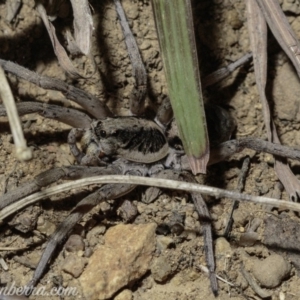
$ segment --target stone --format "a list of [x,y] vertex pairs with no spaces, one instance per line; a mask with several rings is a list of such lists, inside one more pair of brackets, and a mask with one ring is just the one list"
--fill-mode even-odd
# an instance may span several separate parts
[[133,201],[125,200],[120,206],[117,211],[117,214],[126,222],[128,222],[133,219],[137,216],[138,212],[136,205],[135,205],[131,202]]
[[282,281],[284,279],[288,276],[291,270],[291,265],[281,256],[277,254],[273,254],[263,260],[255,260],[253,266],[252,271],[255,278],[259,281],[262,286],[269,288],[274,288],[278,286]]
[[115,300],[132,300],[133,295],[131,290],[125,289],[119,293],[114,299]]
[[101,241],[101,239],[106,230],[106,227],[104,225],[100,225],[93,228],[88,232],[86,237],[89,245],[92,247],[93,247],[99,244],[99,241]]
[[37,230],[41,233],[45,235],[50,236],[56,229],[56,225],[53,223],[47,220],[43,220],[45,219],[43,217],[39,217],[37,224]]
[[220,255],[224,256],[228,255],[232,255],[232,250],[230,244],[225,238],[221,237],[215,241],[215,251],[216,255]]
[[151,265],[151,271],[153,279],[158,282],[162,282],[166,280],[171,274],[173,271],[171,266],[167,259],[163,256],[161,256],[159,257],[154,259]]
[[34,230],[37,224],[38,217],[41,213],[41,211],[40,207],[36,206],[31,206],[29,207],[28,207],[23,211],[14,216],[11,221],[8,222],[9,225],[20,231],[24,233],[30,232]]
[[299,96],[300,92],[299,79],[293,67],[290,63],[285,63],[282,67],[277,69],[277,75],[274,80],[273,87],[273,91],[275,107],[274,107],[279,119],[291,121],[296,122],[300,122],[300,117]]
[[83,251],[85,249],[85,245],[82,237],[78,235],[74,234],[68,238],[68,239],[65,245],[65,249],[69,252],[74,252]]
[[126,225],[122,224],[110,228],[105,235],[105,244],[98,247],[90,258],[89,263],[79,279],[85,297],[90,300],[110,299],[118,290],[130,283],[131,284],[140,278],[149,270],[153,252],[155,251],[156,242],[155,235],[156,223],[134,225],[130,224]]
[[76,254],[70,253],[65,259],[63,263],[62,270],[67,273],[71,275],[75,278],[78,278],[81,274],[87,262],[85,258],[77,256]]
[[173,245],[174,245],[174,240],[170,237],[161,235],[157,237],[157,249],[161,251],[163,251],[169,248]]

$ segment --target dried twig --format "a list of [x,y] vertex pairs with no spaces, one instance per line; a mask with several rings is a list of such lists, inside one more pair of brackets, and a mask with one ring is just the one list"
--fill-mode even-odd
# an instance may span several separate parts
[[72,76],[76,78],[81,77],[85,77],[76,70],[76,69],[69,58],[65,50],[60,43],[56,35],[55,28],[50,21],[47,16],[46,11],[44,7],[40,2],[36,7],[36,9],[39,13],[41,17],[49,35],[54,51],[62,68]]
[[3,70],[0,66],[0,94],[6,109],[9,122],[14,141],[16,149],[16,156],[20,161],[28,160],[32,158],[32,153],[31,149],[27,147],[26,142],[22,130],[21,122],[17,112],[17,110],[13,95]]
[[224,67],[212,73],[207,76],[202,80],[202,84],[203,88],[205,88],[218,82],[219,82],[227,77],[234,71],[238,68],[248,63],[252,60],[252,53],[248,53],[243,56],[237,60],[227,66]]
[[[298,40],[297,36],[291,27],[279,4],[278,0],[256,0],[273,34],[282,48],[290,58],[297,72],[300,78],[300,44]],[[254,1],[245,1],[248,2],[256,2]]]
[[108,107],[95,96],[76,87],[68,84],[63,81],[53,78],[45,76],[42,76],[13,62],[0,59],[0,64],[4,70],[30,82],[35,84],[45,89],[57,90],[64,94],[66,98],[67,98],[77,103],[82,106],[85,110],[98,119],[102,119],[108,116],[113,116],[108,108]]
[[[244,184],[246,179],[246,175],[247,175],[250,163],[250,157],[248,156],[244,159],[243,164],[238,177],[238,184],[236,190],[236,191],[241,193],[244,188]],[[227,225],[224,231],[224,234],[222,234],[226,237],[228,237],[229,234],[233,223],[233,216],[234,210],[238,207],[239,201],[235,200],[230,211],[228,220]]]
[[87,0],[71,0],[74,18],[74,35],[76,44],[80,50],[83,54],[88,55],[90,51],[91,45],[91,39],[93,27],[93,22],[90,8]]
[[[289,37],[294,40],[294,44],[288,44],[289,46],[298,44],[292,34],[292,30],[289,25],[277,1],[262,1],[258,0],[256,1],[246,1],[246,4],[248,16],[248,24],[251,46],[253,53],[253,58],[256,82],[263,109],[263,114],[267,132],[268,140],[280,144],[275,125],[270,115],[270,109],[265,92],[267,77],[267,29],[265,17],[275,36],[285,51],[290,50],[286,43],[291,43],[291,40],[285,38],[283,33],[290,33]],[[299,197],[300,191],[300,183],[291,170],[286,160],[275,158],[275,170],[279,178],[289,195],[291,200],[295,201]],[[295,64],[297,56],[289,55]]]
[[36,202],[46,197],[49,197],[72,189],[76,189],[93,184],[116,183],[122,183],[139,185],[154,186],[162,188],[167,188],[177,190],[185,190],[191,192],[198,192],[202,194],[206,194],[218,198],[224,197],[236,200],[269,205],[283,209],[287,209],[300,212],[300,204],[287,201],[281,201],[277,199],[249,195],[217,188],[196,184],[186,182],[154,178],[150,178],[135,176],[113,175],[106,175],[102,176],[98,176],[90,177],[62,184],[48,188],[40,192],[35,193],[20,200],[2,209],[0,213],[0,221],[17,211],[28,205]]
[[[218,275],[216,275],[216,278],[225,283],[233,287],[235,287],[235,285],[234,284],[230,282]],[[202,271],[208,274],[209,274],[209,271],[207,267],[203,265],[199,265],[198,268]]]

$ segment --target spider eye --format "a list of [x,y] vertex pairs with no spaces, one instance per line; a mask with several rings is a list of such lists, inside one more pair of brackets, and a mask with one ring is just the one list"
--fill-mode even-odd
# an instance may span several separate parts
[[105,138],[106,136],[106,131],[104,130],[100,130],[100,136],[101,138]]

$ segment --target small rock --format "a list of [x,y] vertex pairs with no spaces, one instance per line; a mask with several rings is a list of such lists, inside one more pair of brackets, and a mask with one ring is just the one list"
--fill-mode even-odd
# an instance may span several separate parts
[[227,14],[228,22],[231,27],[236,30],[237,29],[241,28],[243,26],[243,22],[239,19],[238,12],[235,10],[229,10]]
[[36,206],[30,206],[23,211],[16,215],[8,224],[18,230],[24,233],[26,233],[31,231],[35,229],[37,222],[39,214],[40,216],[41,211],[40,207]]
[[158,198],[158,197],[161,193],[161,189],[160,189],[156,187],[148,187],[145,192],[142,196],[142,202],[147,204],[151,203]]
[[275,105],[274,108],[276,112],[279,119],[284,120],[289,120],[295,122],[300,122],[300,114],[299,99],[297,96],[300,92],[300,87],[298,84],[299,79],[293,68],[289,63],[285,63],[281,68],[277,68],[276,73],[277,74],[274,80],[273,90],[274,100]]
[[262,286],[269,288],[273,288],[279,285],[283,279],[284,279],[289,275],[291,268],[290,264],[281,256],[277,254],[273,254],[268,257],[262,261],[260,260],[256,260],[253,265],[253,274],[258,281],[259,281]]
[[132,3],[127,3],[125,2],[121,4],[123,5],[125,12],[126,10],[126,17],[129,19],[133,19],[133,20],[138,18],[139,14],[138,7],[137,5],[133,5]]
[[151,266],[151,270],[152,276],[154,279],[154,280],[158,282],[162,282],[166,280],[172,272],[173,271],[171,266],[167,259],[165,257],[161,256],[159,257],[154,259]]
[[195,228],[195,220],[191,217],[189,216],[185,218],[184,227],[185,229],[190,230],[194,230]]
[[220,255],[224,256],[226,255],[230,255],[232,254],[232,250],[230,244],[225,238],[221,237],[217,239],[215,243],[215,251],[216,255]]
[[70,253],[66,258],[63,263],[62,270],[67,273],[71,275],[76,278],[78,278],[81,274],[86,264],[86,259],[83,258],[76,255],[77,254]]
[[241,234],[238,244],[241,246],[248,247],[252,246],[259,240],[259,236],[258,233],[254,232],[248,232]]
[[84,252],[84,256],[87,257],[91,257],[91,256],[93,253],[92,249],[90,248],[86,248]]
[[195,240],[197,236],[196,232],[194,231],[187,231],[186,234],[185,238],[189,241],[190,240]]
[[167,249],[172,245],[174,244],[174,240],[170,237],[166,236],[158,236],[157,239],[157,249],[161,251],[163,251]]
[[98,225],[100,226],[96,226],[93,228],[88,232],[86,237],[90,246],[92,247],[97,245],[103,236],[106,230],[106,227],[103,225]]
[[65,245],[65,249],[69,252],[73,252],[84,251],[85,247],[84,241],[83,240],[81,236],[73,234],[73,235],[70,236]]
[[236,224],[238,226],[245,226],[246,224],[249,220],[249,215],[247,211],[240,209],[238,209],[234,211],[233,216],[234,224]]
[[144,213],[147,207],[147,205],[143,203],[139,202],[137,205],[137,209],[140,214]]
[[107,202],[106,201],[102,202],[99,206],[100,206],[100,210],[105,213],[106,212],[108,212],[111,208],[110,204]]
[[138,211],[136,205],[135,205],[131,202],[133,201],[125,200],[118,209],[117,212],[124,221],[127,222],[135,218],[138,213]]
[[139,279],[149,270],[152,254],[155,250],[155,234],[156,224],[150,223],[151,224],[129,225],[121,224],[111,228],[107,232],[105,236],[105,244],[100,246],[93,254],[90,258],[88,265],[79,279],[82,287],[83,292],[86,298],[90,300],[103,299],[107,299],[111,297],[120,289],[128,284],[133,282]]
[[126,289],[122,291],[113,299],[116,300],[132,300],[133,294],[132,296],[132,291],[127,289]]
[[300,13],[300,9],[299,2],[297,1],[284,0],[282,5],[282,9],[285,13],[286,12],[292,13],[298,15]]
[[47,235],[45,236],[50,236],[55,230],[56,229],[56,225],[53,223],[47,220],[44,220],[43,216],[38,219],[37,226],[37,230],[41,233]]

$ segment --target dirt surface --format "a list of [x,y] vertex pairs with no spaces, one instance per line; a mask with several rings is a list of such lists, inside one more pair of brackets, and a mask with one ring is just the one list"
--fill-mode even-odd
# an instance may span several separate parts
[[[157,247],[152,255],[153,260],[146,273],[115,292],[115,299],[157,300],[164,299],[214,299],[207,275],[201,271],[200,265],[205,265],[204,248],[200,222],[187,193],[163,192],[155,202],[147,203],[144,198],[145,189],[139,188],[134,192],[118,201],[108,201],[94,208],[73,231],[75,241],[68,242],[71,246],[61,248],[37,287],[45,287],[47,291],[54,287],[76,287],[78,296],[53,296],[46,299],[84,299],[79,277],[97,247],[104,243],[105,233],[110,227],[127,221],[128,206],[118,207],[128,199],[133,203],[134,219],[127,222],[135,224],[156,223],[158,227],[156,231]],[[228,241],[222,237],[232,203],[229,199],[207,199],[213,220],[215,244],[216,273],[233,285],[219,281],[220,289],[219,299],[258,299],[262,297],[274,299],[300,299],[299,244],[292,241],[295,234],[299,241],[299,217],[291,212],[272,209],[259,205],[241,203],[235,212],[231,237]],[[17,63],[41,74],[58,78],[92,93],[107,103],[116,115],[129,115],[128,102],[134,82],[130,61],[112,1],[90,1],[93,11],[94,31],[92,41],[92,58],[74,56],[73,61],[77,68],[84,71],[90,78],[76,80],[69,78],[58,64],[46,31],[34,7],[34,0],[23,0],[21,8],[12,20],[7,20],[7,1],[0,1],[0,57]],[[16,287],[23,286],[30,280],[49,236],[79,200],[89,193],[90,188],[78,192],[72,192],[47,199],[23,212],[0,227],[0,249],[10,247],[18,250],[1,251],[1,261],[0,287],[10,286],[13,282]],[[14,155],[14,146],[6,118],[0,119],[0,192],[4,193],[23,183],[30,181],[36,175],[50,168],[75,164],[67,143],[69,126],[32,114],[21,118],[28,145],[33,149],[33,159],[25,163],[17,162]],[[196,34],[199,45],[201,72],[204,76],[237,59],[250,50],[245,11],[245,2],[238,0],[203,0],[194,6]],[[252,66],[248,66],[236,71],[219,85],[209,88],[205,91],[208,101],[213,101],[227,108],[236,121],[237,127],[234,137],[254,136],[266,139],[261,109]],[[298,146],[300,138],[299,83],[294,71],[274,40],[270,37],[269,92],[270,98],[273,102],[273,114],[283,144]],[[210,167],[205,181],[210,185],[232,190],[236,188],[239,171],[246,154],[252,158],[244,190],[248,194],[277,197],[286,200],[288,196],[280,187],[274,171],[274,161],[270,155],[247,150],[235,155],[229,161]],[[151,8],[149,1],[123,0],[123,5],[140,49],[148,73],[149,87],[147,103],[155,108],[161,103],[167,92]],[[70,107],[77,107],[58,92],[44,90],[8,74],[17,101],[35,100]],[[300,11],[297,1],[281,1],[298,36],[300,28]],[[62,33],[64,29],[72,24],[71,14],[65,9],[54,22],[58,32]],[[175,219],[180,230],[171,230],[167,225]],[[299,174],[299,162],[291,162],[294,173]],[[33,295],[30,299],[42,299]]]

